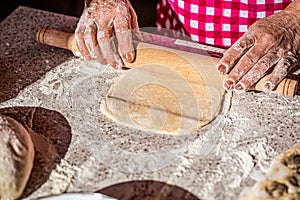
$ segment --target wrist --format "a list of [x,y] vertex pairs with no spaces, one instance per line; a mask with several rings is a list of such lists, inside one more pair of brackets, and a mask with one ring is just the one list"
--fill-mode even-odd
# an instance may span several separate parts
[[90,4],[91,0],[85,0],[85,7],[86,7]]
[[300,0],[295,0],[291,2],[285,9],[286,10],[291,10],[300,12]]
[[293,18],[297,20],[299,20],[298,22],[300,22],[300,17],[299,12],[300,14],[300,0],[295,0],[291,2],[284,10],[285,12]]

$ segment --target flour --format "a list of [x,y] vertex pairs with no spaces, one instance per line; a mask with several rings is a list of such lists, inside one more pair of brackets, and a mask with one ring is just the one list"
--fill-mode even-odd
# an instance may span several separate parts
[[41,186],[41,189],[34,192],[29,199],[38,199],[43,197],[47,197],[47,196],[60,194],[66,192],[72,183],[75,178],[81,171],[81,169],[75,166],[71,165],[65,160],[61,160],[60,164],[52,171],[49,178],[47,182]]
[[[79,59],[71,59],[52,70],[46,76],[48,81],[38,81],[21,91],[17,97],[6,102],[0,103],[0,107],[25,106],[39,106],[54,109],[62,113],[67,119],[72,127],[72,134],[81,141],[70,146],[69,153],[59,173],[55,172],[45,184],[34,193],[46,195],[66,191],[96,191],[104,187],[124,181],[137,180],[153,180],[164,181],[181,187],[205,200],[220,199],[229,200],[236,199],[244,188],[253,186],[256,181],[267,172],[273,158],[281,152],[300,140],[299,136],[295,130],[299,130],[300,119],[299,114],[300,100],[298,96],[293,98],[250,92],[243,94],[233,94],[230,105],[221,120],[217,119],[207,126],[200,130],[187,136],[161,136],[148,132],[140,132],[114,123],[98,112],[100,102],[105,96],[114,79],[119,76],[121,72]],[[50,82],[60,80],[63,84],[63,88],[56,91],[54,87],[49,87],[52,92],[43,92],[42,88]],[[77,154],[75,149],[87,149],[90,155]],[[92,173],[82,173],[83,169]],[[61,175],[65,171],[66,175]]]

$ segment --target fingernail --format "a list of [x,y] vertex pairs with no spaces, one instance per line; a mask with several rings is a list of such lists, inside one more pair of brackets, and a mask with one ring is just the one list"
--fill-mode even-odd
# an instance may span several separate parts
[[119,57],[118,56],[116,60],[118,69],[121,69],[124,65],[124,64],[121,58]]
[[107,65],[107,61],[103,59],[99,58],[96,60],[102,65]]
[[122,68],[123,67],[123,63],[120,57],[117,57],[111,64],[113,68],[117,70]]
[[235,84],[234,90],[238,92],[245,92],[246,90],[245,91],[245,86],[243,84],[239,83],[236,85]]
[[90,55],[86,55],[82,57],[84,58],[84,60],[88,61],[92,60],[92,59]]
[[270,81],[266,81],[263,85],[264,90],[269,91],[273,90],[273,85]]
[[223,84],[224,89],[226,90],[230,90],[234,87],[232,86],[236,83],[231,79],[225,79],[224,83]]
[[224,74],[228,73],[227,72],[227,66],[226,66],[222,64],[218,66],[217,69],[219,72],[219,73]]
[[96,61],[103,65],[106,65],[107,63],[107,62],[104,58],[100,56],[96,56],[95,59]]
[[114,61],[111,63],[111,65],[112,67],[117,70],[120,69],[121,69],[122,65],[121,67],[120,64],[118,62]]
[[123,59],[127,62],[132,62],[134,58],[134,55],[131,51],[130,53],[126,53],[122,55]]
[[73,51],[73,54],[77,57],[82,57],[81,53],[78,51]]

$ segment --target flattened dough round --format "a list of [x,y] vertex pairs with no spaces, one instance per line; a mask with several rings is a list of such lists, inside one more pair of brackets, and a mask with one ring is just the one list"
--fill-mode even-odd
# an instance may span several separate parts
[[29,134],[25,128],[19,123],[15,120],[9,117],[0,114],[0,173],[0,199],[17,199],[22,193],[30,176],[31,170],[33,166],[34,154],[34,147]]
[[219,113],[221,108],[224,92],[221,86],[221,78],[215,70],[215,64],[209,56],[199,55],[147,44],[139,44],[137,52],[137,57],[134,63],[133,69],[129,70],[120,76],[118,80],[112,85],[107,95],[105,100],[101,105],[101,111],[108,117],[120,123],[143,130],[148,130],[163,133],[169,133],[173,134],[180,133],[188,133],[211,122]]

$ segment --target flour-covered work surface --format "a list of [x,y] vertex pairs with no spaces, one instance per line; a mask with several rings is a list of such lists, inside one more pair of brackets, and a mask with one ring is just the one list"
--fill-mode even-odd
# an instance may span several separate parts
[[55,155],[46,149],[36,153],[32,174],[23,193],[23,198],[34,199],[63,193],[90,192],[100,192],[117,198],[126,199],[142,198],[175,199],[177,194],[182,199],[238,199],[241,192],[263,178],[268,172],[272,160],[278,155],[300,142],[300,96],[290,97],[250,92],[243,94],[226,94],[222,113],[211,123],[199,130],[188,134],[172,135],[156,134],[149,131],[142,131],[117,124],[106,117],[100,111],[101,103],[114,81],[124,72],[112,70],[109,66],[103,66],[74,57],[71,52],[35,42],[35,33],[39,27],[49,27],[70,32],[75,29],[77,18],[46,12],[25,7],[20,7],[0,24],[0,97],[0,114],[5,114],[21,122],[30,124],[33,130],[55,149]]

